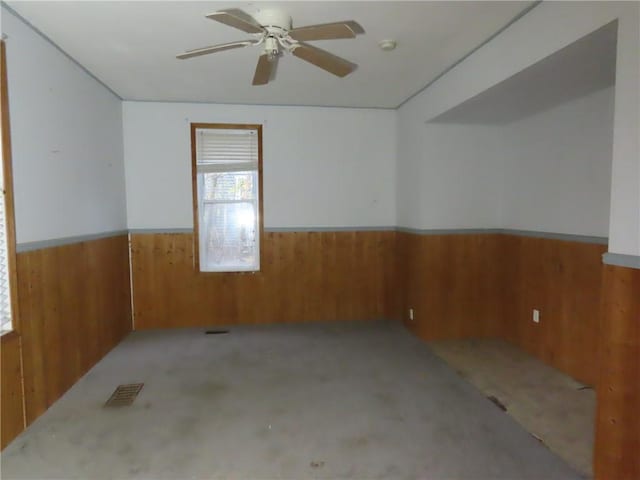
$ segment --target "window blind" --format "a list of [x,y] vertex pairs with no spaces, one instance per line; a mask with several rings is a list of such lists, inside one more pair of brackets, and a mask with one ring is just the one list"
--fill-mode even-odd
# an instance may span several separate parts
[[255,130],[226,130],[202,129],[197,131],[197,167],[199,173],[227,171],[241,171],[256,170],[258,166],[258,138]]

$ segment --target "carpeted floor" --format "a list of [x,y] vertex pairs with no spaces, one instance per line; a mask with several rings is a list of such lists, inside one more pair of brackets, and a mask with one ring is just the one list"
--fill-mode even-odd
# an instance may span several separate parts
[[[204,329],[134,332],[96,366],[2,453],[2,478],[104,478],[321,479],[536,479],[578,479],[582,477],[520,426],[398,324],[383,322],[337,323],[231,327],[228,335],[204,335]],[[144,382],[144,387],[132,407],[106,408],[102,406],[118,384]]]

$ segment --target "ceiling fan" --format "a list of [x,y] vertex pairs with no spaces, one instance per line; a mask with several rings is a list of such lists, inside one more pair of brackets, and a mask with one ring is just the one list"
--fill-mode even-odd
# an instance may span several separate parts
[[364,33],[364,29],[353,20],[292,28],[292,21],[289,15],[279,9],[266,9],[259,11],[255,18],[240,9],[226,9],[207,15],[208,18],[251,34],[256,38],[246,40],[221,44],[187,51],[177,56],[179,60],[233,49],[251,46],[263,46],[263,52],[259,57],[252,84],[257,85],[264,85],[273,79],[279,57],[288,52],[301,59],[340,77],[344,77],[356,69],[357,65],[305,42],[316,40],[341,39],[355,38],[356,35]]

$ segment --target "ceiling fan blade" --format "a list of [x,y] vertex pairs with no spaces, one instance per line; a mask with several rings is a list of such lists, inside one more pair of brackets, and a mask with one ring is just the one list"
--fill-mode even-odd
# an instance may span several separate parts
[[297,57],[308,62],[333,74],[340,77],[344,77],[354,71],[357,67],[357,65],[326,51],[305,43],[299,43],[291,53]]
[[233,42],[222,44],[190,50],[182,54],[176,56],[176,58],[181,59],[186,59],[198,56],[205,55],[222,51],[239,48],[254,45],[259,42],[255,40],[247,40],[243,41]]
[[267,54],[262,54],[259,58],[256,68],[253,80],[252,85],[265,85],[271,80],[274,73],[277,67],[278,57],[276,56],[271,59],[270,60]]
[[207,18],[211,19],[243,31],[247,33],[261,33],[265,30],[255,19],[245,12],[239,9],[228,9],[224,10],[221,10],[208,15]]
[[351,20],[351,21],[336,22],[332,23],[312,25],[296,28],[289,31],[289,35],[295,40],[300,41],[308,41],[319,40],[338,39],[355,38],[356,35],[364,33],[364,29],[356,22]]

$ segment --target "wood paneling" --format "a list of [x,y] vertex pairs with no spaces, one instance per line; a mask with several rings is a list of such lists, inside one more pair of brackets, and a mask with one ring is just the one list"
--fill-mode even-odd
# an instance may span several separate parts
[[0,371],[1,379],[0,406],[1,418],[0,441],[0,448],[3,448],[24,429],[24,419],[21,364],[20,353],[20,336],[13,332],[3,335],[0,339]]
[[[402,300],[403,318],[407,327],[425,340],[453,338],[496,336],[501,321],[502,257],[499,248],[499,235],[489,234],[455,235],[423,235],[398,232],[399,291],[404,293]],[[408,319],[408,308],[414,308],[414,321]]]
[[602,480],[631,480],[640,478],[640,270],[606,265],[603,274],[602,316],[600,332],[600,373],[597,391],[596,441],[595,445],[594,464],[595,478]]
[[383,268],[385,296],[384,305],[384,313],[383,318],[390,320],[402,321],[403,317],[403,297],[401,293],[405,285],[401,270],[400,258],[398,251],[400,245],[398,239],[398,234],[395,232],[390,232],[386,241],[384,261],[385,263]]
[[[598,377],[598,366],[597,349],[599,334],[600,302],[602,271],[602,255],[608,248],[604,245],[549,239],[502,235],[500,241],[501,259],[504,265],[504,284],[501,295],[505,310],[500,336],[587,385],[595,385]],[[540,324],[532,321],[533,308],[540,310]]]
[[31,422],[41,414],[131,330],[128,248],[127,236],[122,235],[114,237],[43,249],[18,254],[18,289],[20,306],[27,424]]
[[381,231],[355,231],[351,232],[266,232],[262,238],[263,250],[260,273],[209,274],[198,272],[194,266],[194,238],[192,234],[132,234],[132,261],[135,329],[233,324],[368,319],[383,318],[395,308],[387,302],[393,297],[392,288],[395,277],[394,244],[395,232]]

